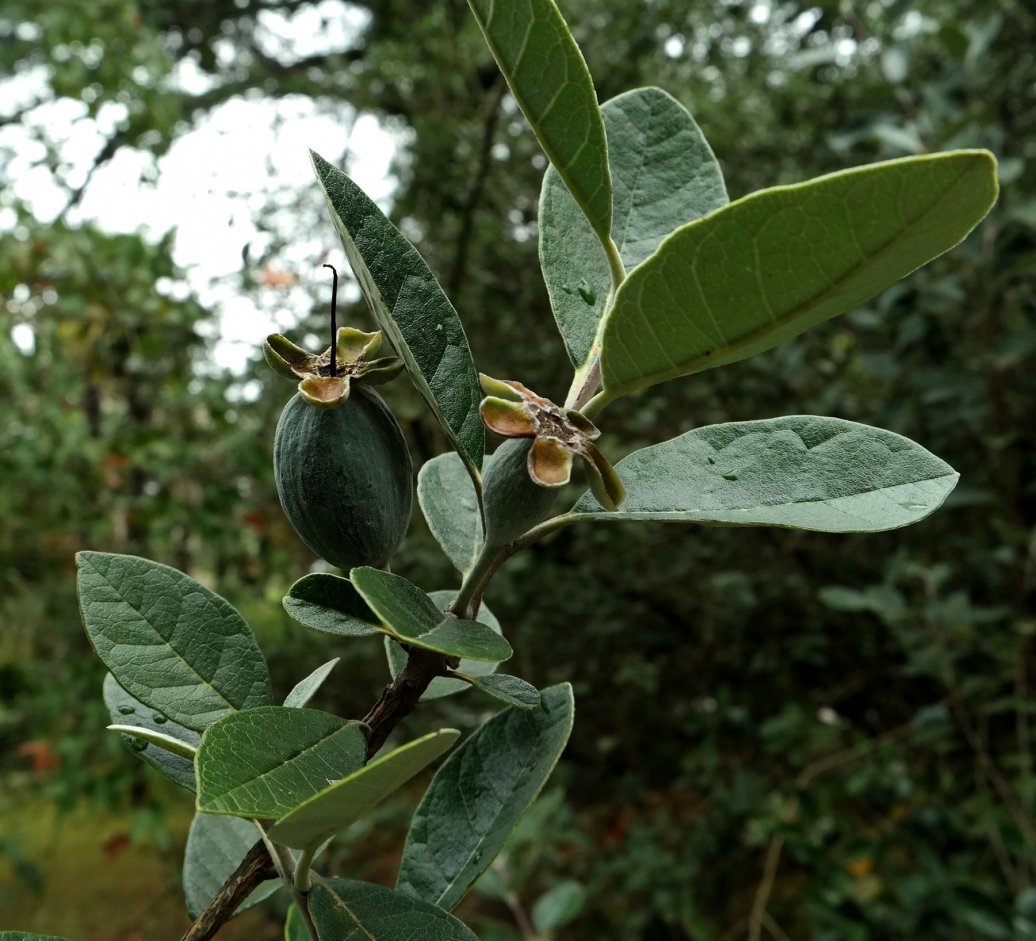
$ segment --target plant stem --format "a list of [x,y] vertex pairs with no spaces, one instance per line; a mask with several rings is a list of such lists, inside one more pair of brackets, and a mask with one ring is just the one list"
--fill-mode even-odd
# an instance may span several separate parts
[[311,885],[311,869],[317,847],[313,846],[303,851],[296,863],[295,876],[295,889],[302,894],[308,893]]
[[475,602],[479,601],[486,585],[494,573],[513,552],[510,548],[494,549],[484,546],[471,569],[467,574],[450,609],[451,613],[463,618],[472,617],[477,609]]

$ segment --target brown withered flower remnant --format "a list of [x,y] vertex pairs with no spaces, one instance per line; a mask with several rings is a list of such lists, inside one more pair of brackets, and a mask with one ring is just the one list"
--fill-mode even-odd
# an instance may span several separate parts
[[482,388],[486,395],[479,406],[483,421],[490,430],[503,437],[534,439],[528,457],[528,470],[533,481],[542,487],[553,488],[561,487],[570,481],[574,457],[582,457],[590,487],[596,499],[608,510],[615,511],[624,499],[625,490],[614,469],[594,443],[600,435],[599,429],[579,411],[562,407],[530,390],[519,381],[499,380],[480,374]]

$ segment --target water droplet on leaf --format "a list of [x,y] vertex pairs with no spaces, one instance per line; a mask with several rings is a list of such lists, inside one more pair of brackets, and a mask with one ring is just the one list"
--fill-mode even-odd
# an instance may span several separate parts
[[158,713],[154,713],[152,716],[152,720],[157,724],[163,724],[168,721],[167,717],[162,714]]
[[123,705],[118,708],[118,712],[122,715],[129,715],[135,713],[135,708],[131,706]]
[[738,480],[738,475],[734,473],[730,473],[726,474],[722,474],[723,478],[729,481],[734,481]]

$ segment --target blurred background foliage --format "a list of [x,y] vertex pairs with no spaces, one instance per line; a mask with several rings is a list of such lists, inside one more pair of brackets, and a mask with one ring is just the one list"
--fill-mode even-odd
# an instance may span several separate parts
[[[955,147],[990,147],[1001,160],[1002,201],[963,246],[861,309],[761,357],[622,400],[605,415],[606,449],[612,457],[705,423],[801,413],[834,414],[911,435],[961,470],[961,483],[944,510],[912,529],[870,537],[662,526],[575,527],[507,565],[487,596],[517,648],[513,671],[542,686],[571,677],[579,706],[576,731],[553,786],[462,911],[486,941],[526,938],[850,941],[1036,938],[1036,776],[1034,772],[1036,589],[1036,380],[1036,9],[1025,1],[562,0],[603,99],[640,84],[660,84],[689,106],[720,158],[732,196],[864,162]],[[360,715],[384,681],[377,643],[339,647],[291,626],[278,603],[287,586],[314,563],[279,514],[269,463],[274,421],[291,388],[268,376],[256,355],[242,374],[212,366],[219,314],[185,286],[167,237],[111,233],[65,217],[39,219],[4,185],[0,262],[0,791],[0,924],[100,939],[173,936],[175,922],[114,924],[117,870],[91,894],[47,884],[53,833],[81,829],[83,870],[133,844],[161,857],[166,874],[139,888],[134,918],[144,919],[153,894],[176,895],[176,854],[189,807],[103,731],[99,664],[91,655],[76,613],[72,552],[82,547],[143,554],[187,570],[227,595],[259,632],[281,692],[330,655],[344,659],[318,705]],[[87,119],[116,113],[95,162],[101,168],[127,148],[154,161],[203,117],[230,102],[307,97],[325,114],[371,114],[398,136],[392,216],[419,246],[462,314],[480,370],[563,396],[567,369],[536,262],[535,213],[543,162],[462,1],[354,0],[348,37],[299,49],[277,39],[277,23],[306,14],[331,35],[345,4],[296,0],[7,0],[0,16],[0,74],[35,88],[16,110],[0,101],[0,125],[29,124],[35,108],[68,98]],[[258,205],[256,225],[289,214],[240,273],[239,291],[254,298],[279,288],[274,272],[301,233],[334,247],[334,232],[310,190]],[[338,862],[347,874],[390,880],[415,791],[387,805],[347,837]],[[395,567],[431,589],[456,580],[419,520]],[[39,128],[30,172],[49,172],[74,208],[90,181],[70,172],[55,128]],[[418,401],[399,382],[389,389],[419,462],[444,446]],[[486,706],[467,695],[424,708],[404,733],[446,720],[472,727]],[[278,937],[274,924],[254,915],[249,937]],[[293,297],[297,317],[315,330],[323,317]],[[13,161],[0,136],[0,167],[7,184]],[[189,94],[177,77],[187,65],[200,80]],[[117,822],[115,833],[89,838],[95,821]],[[48,818],[48,837],[25,823]]]

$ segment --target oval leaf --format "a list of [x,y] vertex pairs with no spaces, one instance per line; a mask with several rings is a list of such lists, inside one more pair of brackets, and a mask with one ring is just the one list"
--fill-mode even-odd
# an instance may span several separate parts
[[[684,107],[662,89],[651,87],[632,90],[609,100],[602,107],[613,186],[613,213],[611,233],[627,272],[641,264],[673,230],[725,205],[729,201],[720,168],[699,127]],[[590,356],[611,283],[610,267],[603,247],[554,168],[549,167],[543,178],[539,211],[539,254],[552,308],[571,361],[579,368]]]
[[[444,677],[434,677],[419,701],[423,702],[443,698],[470,688],[470,684],[464,680]],[[398,642],[390,637],[385,637],[385,649],[391,675],[394,679],[403,668],[407,659],[407,655]],[[471,677],[479,677],[489,675],[497,670],[498,662],[461,659],[457,671]],[[498,619],[483,602],[479,613],[480,621],[498,633],[503,633]],[[430,594],[431,599],[440,610],[444,610],[452,603],[456,592],[448,591],[437,591]]]
[[419,503],[430,530],[452,563],[462,575],[470,571],[481,548],[484,539],[480,507],[473,484],[457,454],[450,452],[433,458],[424,464],[418,474],[417,491]]
[[676,377],[731,363],[760,353],[862,303],[960,242],[989,211],[997,195],[996,163],[986,151],[957,152],[896,160],[833,174],[797,185],[776,187],[754,193],[672,233],[657,251],[623,282],[603,329],[602,366],[605,400]]
[[459,731],[444,729],[415,740],[380,757],[307,800],[278,822],[268,833],[274,841],[295,848],[304,849],[318,845],[347,827],[404,784],[447,750],[459,736]]
[[328,573],[318,573],[305,576],[294,583],[281,603],[289,615],[300,624],[314,630],[339,636],[369,636],[377,633],[376,617],[348,579]]
[[809,416],[791,416],[770,420],[730,423],[704,427],[636,452],[618,463],[616,470],[627,490],[626,500],[617,512],[606,512],[588,491],[572,509],[573,519],[682,521],[736,525],[768,525],[828,532],[872,532],[902,527],[933,513],[953,489],[959,476],[949,465],[914,442],[892,432],[836,418]]
[[[256,826],[248,821],[230,817],[196,813],[188,834],[183,867],[183,887],[187,910],[192,919],[196,919],[221,889],[228,877],[232,875],[260,837]],[[278,879],[270,879],[257,886],[236,911],[235,915],[255,906],[276,892],[283,883]]]
[[502,848],[514,828],[539,793],[562,753],[572,728],[574,707],[571,685],[566,683],[543,690],[538,710],[507,709],[486,723],[448,758],[437,773],[416,812],[405,845],[398,882],[399,889],[447,910],[454,908]]
[[337,879],[318,882],[309,896],[310,912],[318,932],[319,941],[399,941],[405,939],[424,941],[478,941],[477,937],[460,921],[435,906],[388,888],[370,883]]
[[572,880],[565,880],[553,886],[537,899],[531,911],[531,917],[535,930],[541,935],[545,935],[570,923],[582,911],[586,897],[585,889],[581,884]]
[[135,698],[183,726],[198,731],[233,711],[265,705],[272,701],[271,683],[265,660],[248,625],[228,602],[185,574],[164,565],[139,557],[95,552],[77,553],[79,602],[84,625],[97,654],[122,687]]
[[206,730],[196,758],[199,811],[258,819],[279,819],[300,804],[361,767],[366,759],[367,742],[361,723],[345,721],[336,716],[316,710],[271,706],[233,714]]
[[510,705],[526,709],[534,709],[539,707],[541,700],[540,692],[533,686],[520,678],[503,674],[470,677],[471,684],[486,693]]
[[383,631],[400,643],[410,644],[453,656],[475,660],[500,661],[508,659],[513,652],[506,640],[488,625],[444,613],[426,593],[401,576],[370,567],[357,567],[350,572],[350,579],[369,606],[381,618]]
[[[106,674],[103,685],[103,699],[113,723],[172,736],[189,746],[197,749],[201,736],[197,732],[171,721],[163,714],[145,705],[125,691],[111,674]],[[135,734],[124,735],[124,742],[145,762],[177,784],[191,791],[195,789],[194,762],[149,743]]]
[[603,244],[609,241],[612,215],[612,192],[604,128],[592,79],[581,53],[553,0],[469,0],[469,5],[514,96],[546,154]]
[[485,449],[484,428],[478,409],[482,396],[466,336],[457,313],[418,252],[350,178],[311,151],[314,168],[348,258],[374,318],[404,362],[413,383],[435,415],[457,451],[476,479]]
[[312,699],[336,665],[340,662],[340,658],[336,658],[322,665],[301,681],[291,690],[285,699],[283,705],[292,708],[302,708]]

